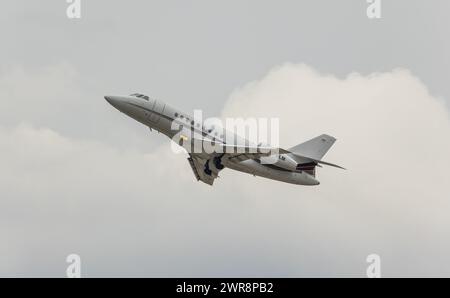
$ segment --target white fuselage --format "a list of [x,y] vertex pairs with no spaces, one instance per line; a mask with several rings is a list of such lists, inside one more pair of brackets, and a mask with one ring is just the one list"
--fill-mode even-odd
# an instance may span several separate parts
[[[170,106],[159,100],[138,94],[131,96],[105,96],[105,99],[112,105],[120,111],[143,124],[164,134],[168,137],[172,139],[182,130],[195,131],[204,137],[219,142],[226,143],[220,133],[215,132],[205,128],[201,123],[198,124],[194,122],[194,118],[189,115]],[[320,183],[314,177],[304,171],[292,170],[280,167],[275,164],[263,164],[258,160],[249,159],[242,161],[224,161],[223,165],[228,168],[258,176],[293,184],[306,185],[317,185]],[[179,124],[180,129],[176,130],[172,129],[174,121]],[[241,138],[236,135],[235,139]]]

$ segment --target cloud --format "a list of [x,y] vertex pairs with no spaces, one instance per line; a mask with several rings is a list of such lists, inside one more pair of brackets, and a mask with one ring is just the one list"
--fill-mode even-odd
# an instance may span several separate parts
[[[16,113],[14,124],[0,125],[0,196],[0,231],[4,245],[0,246],[0,276],[63,276],[66,267],[65,258],[70,253],[81,254],[84,276],[364,276],[367,254],[381,254],[383,276],[448,276],[450,243],[447,236],[449,231],[448,175],[450,140],[449,118],[443,103],[431,95],[423,83],[408,71],[401,69],[365,76],[354,73],[343,79],[320,73],[307,65],[285,64],[272,70],[264,77],[235,90],[225,105],[222,115],[280,117],[281,146],[289,147],[322,133],[333,134],[338,140],[325,159],[347,166],[347,172],[325,167],[319,170],[320,187],[296,186],[225,170],[213,188],[196,182],[184,156],[172,154],[168,140],[149,152],[133,145],[119,146],[101,139],[86,138],[61,132],[57,125],[61,120],[48,127],[27,114],[23,117]],[[44,114],[46,103],[36,114]]]
[[[358,245],[380,252],[387,260],[388,274],[417,275],[448,273],[450,264],[448,256],[444,252],[450,244],[445,235],[450,230],[450,223],[446,215],[450,209],[448,184],[449,180],[448,169],[450,165],[450,126],[448,114],[443,101],[432,96],[422,82],[405,69],[396,69],[388,73],[375,73],[368,76],[353,73],[342,79],[326,74],[322,74],[307,65],[286,64],[272,70],[260,80],[249,83],[232,94],[224,109],[224,116],[280,117],[281,145],[291,146],[322,133],[329,133],[339,139],[324,159],[345,165],[350,170],[343,172],[328,168],[319,169],[320,188],[307,195],[319,204],[326,202],[333,205],[338,213],[325,215],[315,208],[309,210],[322,222],[316,222],[318,233],[325,238],[331,236],[326,232],[322,234],[321,228],[328,228],[342,236],[341,240],[352,250]],[[263,195],[265,188],[259,187],[258,195]],[[280,190],[280,194],[286,194],[285,190]],[[324,207],[323,212],[331,210]],[[332,246],[340,245],[340,241]]]

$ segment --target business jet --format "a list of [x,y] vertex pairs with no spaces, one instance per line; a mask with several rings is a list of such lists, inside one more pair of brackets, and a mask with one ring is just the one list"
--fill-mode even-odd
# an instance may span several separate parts
[[[286,150],[281,148],[274,148],[260,144],[256,145],[237,135],[233,131],[233,143],[228,142],[229,138],[225,137],[223,129],[212,127],[206,127],[201,123],[197,123],[193,117],[179,110],[172,107],[160,100],[138,93],[126,96],[105,96],[106,101],[121,112],[152,129],[162,133],[183,147],[191,149],[187,151],[189,155],[187,159],[197,180],[212,186],[215,179],[219,177],[219,172],[226,168],[270,179],[298,185],[319,185],[320,183],[316,178],[316,168],[325,165],[343,169],[343,167],[321,160],[336,140],[334,137],[324,134]],[[210,146],[201,146],[199,150],[192,150],[192,143],[199,142]],[[216,150],[209,150],[212,146]]]

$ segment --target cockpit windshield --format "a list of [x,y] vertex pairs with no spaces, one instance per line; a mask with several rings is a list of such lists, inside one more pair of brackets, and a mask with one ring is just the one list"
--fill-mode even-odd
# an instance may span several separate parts
[[144,99],[145,100],[149,101],[149,97],[145,95],[137,93],[129,95],[132,96]]

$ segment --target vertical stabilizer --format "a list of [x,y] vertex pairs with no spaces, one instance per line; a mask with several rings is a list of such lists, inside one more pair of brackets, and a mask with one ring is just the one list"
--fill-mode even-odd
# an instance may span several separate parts
[[305,142],[295,146],[289,149],[292,153],[311,158],[317,160],[321,160],[326,153],[334,143],[336,140],[334,137],[324,134]]

